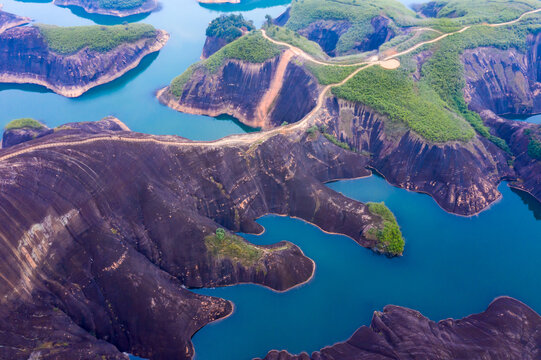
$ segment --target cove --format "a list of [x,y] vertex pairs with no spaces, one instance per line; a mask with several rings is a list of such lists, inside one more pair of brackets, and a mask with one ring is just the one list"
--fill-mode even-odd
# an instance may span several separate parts
[[243,235],[256,244],[268,244],[283,240],[294,242],[316,263],[316,272],[312,282],[284,293],[278,293],[253,285],[245,285],[223,288],[197,290],[198,293],[226,298],[234,302],[236,307],[233,316],[202,328],[193,338],[197,360],[224,359],[249,359],[265,355],[270,349],[285,349],[294,353],[314,351],[350,337],[359,326],[369,324],[373,312],[381,310],[388,303],[417,309],[434,321],[450,317],[459,318],[481,311],[497,296],[508,295],[523,301],[537,311],[541,311],[541,292],[538,281],[539,262],[536,255],[541,251],[541,224],[519,196],[503,183],[499,188],[504,197],[481,214],[470,218],[456,216],[445,212],[428,196],[393,187],[380,177],[373,176],[365,179],[342,181],[329,184],[331,188],[359,201],[384,201],[396,215],[406,239],[405,257],[390,259],[375,254],[343,236],[325,234],[317,228],[299,220],[276,216],[266,216],[258,221],[267,231],[261,236]]
[[[225,11],[232,10],[226,5],[207,8],[201,6],[194,0],[175,1],[171,0],[162,1],[162,9],[149,15],[129,17],[121,20],[108,16],[92,15],[80,10],[55,6],[52,2],[23,2],[12,0],[3,0],[4,11],[32,18],[36,22],[64,26],[103,24],[118,24],[124,21],[149,23],[159,29],[165,29],[172,37],[159,54],[146,57],[139,66],[122,77],[110,83],[94,88],[79,98],[69,99],[53,93],[42,87],[37,86],[0,84],[0,127],[4,127],[12,119],[24,117],[32,117],[41,121],[51,127],[74,121],[95,121],[109,115],[117,116],[132,130],[144,133],[178,135],[195,140],[214,140],[228,135],[250,131],[229,117],[214,118],[180,113],[160,104],[155,97],[155,92],[168,84],[174,78],[199,59],[205,39],[205,30],[210,21]],[[247,8],[234,10],[236,12],[243,10],[244,17],[251,20],[258,26],[262,25],[266,14],[276,17],[286,10],[287,1],[259,0],[254,2]]]

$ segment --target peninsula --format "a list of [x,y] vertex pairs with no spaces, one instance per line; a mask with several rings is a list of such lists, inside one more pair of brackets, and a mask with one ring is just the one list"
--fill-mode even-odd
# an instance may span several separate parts
[[[191,358],[194,352],[189,338],[203,325],[231,314],[232,304],[227,301],[192,293],[187,288],[225,286],[248,282],[283,291],[310,280],[316,266],[298,247],[288,242],[265,246],[253,245],[234,233],[261,233],[264,229],[254,221],[265,214],[278,214],[301,218],[329,232],[347,235],[363,246],[392,255],[401,255],[404,246],[403,239],[377,235],[396,225],[394,217],[383,204],[366,206],[333,191],[323,184],[328,181],[369,175],[360,156],[333,145],[325,136],[303,132],[233,136],[212,142],[195,142],[174,136],[154,136],[131,132],[117,119],[109,118],[93,123],[70,123],[49,131],[33,119],[19,119],[7,126],[7,132],[18,131],[10,146],[0,150],[0,168],[3,189],[0,199],[1,208],[12,221],[3,223],[0,234],[5,239],[0,281],[0,312],[5,320],[0,325],[0,331],[4,334],[0,357],[13,359],[44,358],[67,359],[88,354],[123,360],[122,351],[153,359]],[[34,138],[36,129],[46,132]]]
[[[61,95],[68,97],[78,97],[93,87],[110,82],[136,67],[145,56],[158,51],[166,44],[169,36],[164,30],[156,30],[153,26],[144,24],[134,24],[110,26],[96,26],[62,27],[40,24],[32,26],[10,28],[0,33],[0,83],[34,84],[41,85]],[[0,12],[0,20],[8,18],[6,13]]]
[[[539,113],[538,73],[541,38],[539,32],[541,2],[532,0],[524,2],[510,1],[500,4],[470,5],[463,1],[449,1],[432,12],[429,5],[419,8],[420,16],[398,2],[380,1],[365,2],[345,1],[331,5],[322,0],[294,1],[282,16],[226,45],[207,59],[193,65],[157,94],[161,102],[179,111],[214,116],[227,113],[249,126],[270,131],[274,128],[319,131],[344,146],[366,157],[367,166],[376,170],[394,185],[431,195],[446,211],[462,215],[474,215],[484,210],[501,196],[497,188],[502,179],[541,200],[541,175],[537,153],[539,126],[506,120],[498,115]],[[509,64],[505,72],[494,64]]]

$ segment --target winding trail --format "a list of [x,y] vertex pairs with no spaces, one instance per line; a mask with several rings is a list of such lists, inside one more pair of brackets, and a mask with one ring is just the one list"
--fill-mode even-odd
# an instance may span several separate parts
[[[306,53],[301,49],[290,44],[272,39],[266,34],[265,30],[261,30],[264,38],[275,44],[288,47],[293,54],[320,65],[330,65],[342,67],[360,66],[339,83],[325,86],[319,94],[316,106],[302,119],[296,123],[269,130],[252,133],[231,135],[214,141],[166,140],[157,139],[153,137],[141,138],[130,136],[114,135],[100,136],[81,140],[56,142],[34,145],[0,156],[0,161],[5,161],[23,154],[46,149],[60,147],[67,147],[87,144],[104,141],[120,141],[128,143],[153,143],[166,146],[172,146],[180,148],[187,147],[217,147],[233,145],[250,145],[256,142],[264,140],[277,134],[308,127],[313,117],[322,107],[328,92],[334,87],[342,86],[359,72],[375,65],[379,65],[387,69],[397,68],[400,64],[396,58],[412,52],[425,45],[436,43],[449,36],[467,31],[473,26],[469,25],[457,31],[444,34],[432,40],[421,42],[406,50],[387,57],[381,60],[365,61],[353,64],[337,64],[330,62],[323,62]],[[493,24],[480,24],[485,26],[496,27],[511,25],[519,22],[525,17],[532,14],[541,12],[541,8],[524,13],[516,19],[508,22]],[[426,31],[430,28],[420,28],[419,30]]]

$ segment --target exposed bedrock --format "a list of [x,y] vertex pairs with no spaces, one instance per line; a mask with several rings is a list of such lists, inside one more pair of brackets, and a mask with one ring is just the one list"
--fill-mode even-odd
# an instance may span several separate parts
[[312,354],[292,355],[285,351],[271,351],[264,360],[332,360],[427,359],[490,359],[494,360],[515,359],[533,360],[541,358],[541,317],[526,305],[512,298],[500,297],[491,303],[486,311],[458,320],[448,319],[437,322],[431,321],[417,311],[393,305],[386,306],[382,312],[375,312],[370,327],[364,326],[357,330],[351,338],[344,342],[330,346]]
[[418,12],[424,16],[429,17],[437,17],[439,12],[441,11],[441,9],[447,5],[445,2],[439,2],[432,1],[422,4],[415,4],[411,7],[417,12]]
[[3,135],[2,140],[2,148],[6,148],[40,137],[47,135],[54,131],[44,126],[45,127],[37,129],[29,128],[22,128],[6,130]]
[[319,44],[324,51],[330,56],[337,56],[336,47],[340,37],[350,29],[351,25],[350,21],[340,20],[341,21],[333,20],[319,20],[314,22],[307,27],[299,31],[299,34]]
[[207,36],[202,52],[201,59],[205,59],[209,57],[216,52],[229,43],[225,38],[221,37]]
[[465,68],[465,76],[467,84],[465,91],[465,97],[472,109],[479,112],[488,109],[497,114],[529,114],[541,112],[541,34],[528,36],[528,52],[524,54],[515,49],[503,50],[492,48],[480,48],[465,51],[462,58]]
[[541,161],[535,159],[530,156],[528,149],[531,139],[529,133],[539,132],[539,125],[518,121],[507,120],[497,116],[492,112],[488,110],[482,112],[481,115],[485,123],[492,128],[496,135],[506,141],[515,157],[513,163],[513,167],[516,174],[516,181],[511,182],[511,186],[527,192],[541,202]]
[[201,326],[232,313],[232,305],[225,300],[194,294],[185,288],[232,285],[241,282],[253,282],[279,290],[285,290],[308,280],[314,272],[314,264],[295,245],[283,242],[270,246],[254,246],[239,237],[232,248],[220,247],[220,252],[212,252],[208,240],[216,239],[216,228],[254,233],[262,231],[255,219],[270,213],[293,216],[315,224],[324,230],[349,236],[363,246],[374,247],[374,243],[362,235],[371,228],[381,226],[383,219],[370,213],[365,205],[345,197],[322,184],[327,181],[368,175],[365,157],[338,148],[322,136],[312,137],[302,132],[285,135],[278,134],[256,141],[241,141],[229,137],[221,145],[196,144],[175,136],[153,136],[119,130],[119,122],[110,119],[95,123],[66,124],[48,135],[0,150],[0,210],[5,218],[0,224],[2,262],[0,266],[0,307],[4,321],[0,322],[0,358],[21,359],[35,358],[52,359],[95,358],[126,359],[121,350],[152,359],[189,359],[194,354],[190,338]]
[[175,109],[183,112],[215,116],[226,114],[233,116],[243,123],[252,127],[265,129],[280,126],[283,122],[294,123],[301,119],[315,107],[318,94],[318,85],[316,80],[301,66],[296,63],[291,52],[287,50],[279,56],[259,65],[232,60],[226,60],[223,66],[214,73],[210,73],[203,67],[196,70],[185,85],[181,96],[177,98],[166,88],[159,92],[158,96],[161,102]]
[[2,11],[2,4],[0,4],[0,34],[4,32],[4,31],[14,27],[22,25],[27,24],[31,21],[29,18],[23,17],[18,16],[13,14]]
[[160,50],[168,40],[169,36],[165,31],[157,30],[155,37],[141,39],[133,43],[126,43],[104,53],[85,48],[72,55],[64,55],[56,53],[49,49],[46,42],[37,27],[21,27],[8,30],[0,34],[0,83],[30,83],[44,86],[59,94],[69,97],[78,97],[91,88],[111,81],[121,76],[138,65],[142,58],[149,54]]
[[355,49],[356,49],[362,52],[370,51],[374,50],[378,50],[381,45],[395,37],[397,35],[394,31],[390,26],[391,20],[385,17],[381,16],[375,16],[371,21],[372,28],[372,32],[366,36],[363,40],[355,45]]
[[96,0],[54,0],[54,4],[60,6],[75,6],[83,8],[86,12],[120,17],[124,17],[139,14],[148,13],[154,10],[158,7],[158,0],[143,0],[140,5],[131,7],[122,6],[122,2],[119,2],[119,6],[116,8],[113,6],[103,6],[102,1]]
[[507,157],[495,145],[483,138],[477,137],[468,143],[456,142],[442,144],[430,143],[400,124],[390,123],[387,118],[362,105],[331,98],[327,101],[322,118],[337,138],[348,143],[354,148],[370,158],[369,165],[377,170],[392,184],[406,189],[431,195],[444,210],[463,215],[471,215],[480,212],[501,196],[497,188],[502,179],[514,175],[507,165]]

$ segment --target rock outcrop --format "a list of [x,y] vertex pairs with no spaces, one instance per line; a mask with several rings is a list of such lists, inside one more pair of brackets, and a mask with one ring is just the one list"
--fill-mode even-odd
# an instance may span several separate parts
[[27,127],[11,129],[4,131],[2,142],[2,148],[6,148],[37,138],[47,135],[52,133],[54,131],[44,125],[42,128],[33,128]]
[[0,36],[0,83],[30,83],[44,86],[57,93],[69,97],[77,97],[92,88],[116,79],[137,66],[146,55],[159,51],[165,44],[170,36],[165,31],[157,30],[154,37],[148,38],[143,38],[132,43],[125,43],[107,52],[101,52],[84,48],[73,54],[66,55],[56,53],[49,48],[47,42],[37,27],[18,27],[4,31]]
[[541,358],[541,317],[526,305],[512,298],[500,297],[491,303],[486,311],[459,320],[447,319],[437,323],[428,319],[416,311],[397,306],[387,305],[382,312],[375,312],[370,327],[362,327],[348,340],[323,349],[312,354],[292,355],[285,351],[271,351],[264,360],[343,360],[366,359],[374,360],[395,359],[412,359],[416,358],[429,359],[516,359],[532,360]]
[[541,113],[541,34],[528,36],[528,53],[523,53],[513,48],[506,50],[501,50],[494,48],[478,48],[466,51],[462,57],[465,69],[465,76],[467,84],[465,95],[470,107],[474,110],[480,112],[486,109],[490,110],[497,114],[510,114],[517,115]]
[[0,34],[9,29],[15,27],[23,25],[30,23],[30,19],[25,17],[21,17],[13,14],[2,11],[2,4],[0,4]]
[[126,2],[120,1],[117,2],[113,1],[105,2],[98,0],[54,0],[54,4],[60,6],[75,6],[83,8],[88,13],[92,13],[119,17],[123,17],[146,13],[154,11],[158,6],[158,0],[142,0],[140,4],[126,5]]
[[307,27],[297,32],[301,35],[319,44],[324,51],[330,56],[337,56],[336,49],[337,44],[341,36],[347,32],[351,27],[351,22],[344,20],[319,20],[314,22]]
[[232,60],[225,60],[223,65],[214,73],[210,73],[203,65],[195,70],[191,77],[184,86],[182,95],[178,98],[173,95],[168,87],[159,92],[158,97],[162,103],[182,112],[215,116],[226,114],[233,116],[246,125],[256,128],[266,129],[279,126],[284,122],[294,123],[300,120],[315,107],[319,88],[317,82],[309,72],[294,60],[293,54],[290,50],[286,50],[279,56],[260,64],[255,64]]
[[202,52],[201,59],[205,59],[209,57],[216,52],[229,43],[227,39],[219,37],[207,36]]
[[322,136],[313,136],[303,132],[253,134],[228,138],[210,143],[197,143],[174,136],[154,136],[124,131],[119,122],[109,119],[102,122],[66,124],[50,134],[0,151],[1,208],[4,218],[0,225],[2,263],[0,267],[0,312],[4,320],[0,324],[0,358],[21,359],[68,359],[101,356],[111,359],[124,359],[123,351],[153,359],[189,359],[194,354],[190,338],[201,326],[232,313],[232,306],[228,301],[194,294],[185,288],[230,285],[242,282],[253,282],[281,291],[309,280],[315,267],[294,244],[284,243],[263,247],[252,245],[241,239],[230,250],[226,245],[217,253],[211,251],[208,242],[219,227],[235,232],[261,233],[262,228],[253,220],[270,213],[299,217],[328,231],[348,235],[367,248],[375,245],[363,235],[369,228],[382,226],[382,218],[370,213],[366,206],[330,190],[321,182],[368,175],[364,158],[333,145]]
[[365,106],[332,98],[327,101],[325,111],[320,117],[327,125],[329,130],[339,139],[348,143],[355,149],[369,158],[369,165],[383,175],[392,184],[410,190],[429,194],[447,211],[457,214],[470,215],[480,212],[501,196],[497,188],[502,179],[512,176],[513,172],[507,165],[507,156],[492,143],[479,136],[468,143],[457,142],[440,144],[429,142],[402,125],[394,123],[391,125],[388,119]]

